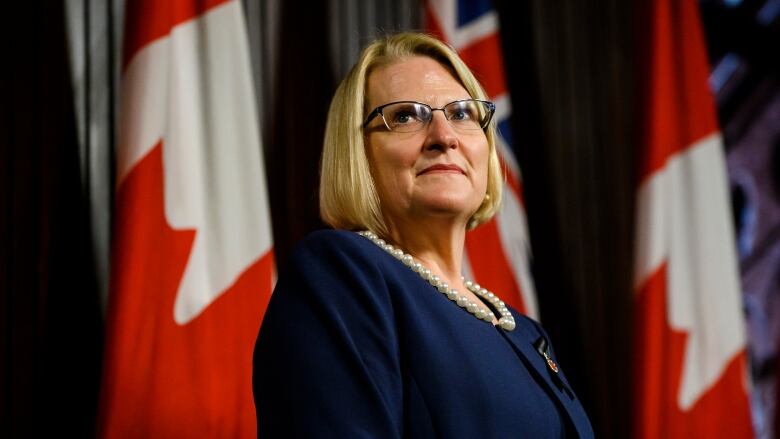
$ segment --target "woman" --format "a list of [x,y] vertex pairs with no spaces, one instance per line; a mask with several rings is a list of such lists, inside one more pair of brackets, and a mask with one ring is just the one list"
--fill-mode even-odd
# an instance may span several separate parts
[[489,219],[500,205],[502,177],[495,147],[495,126],[490,122],[494,109],[471,72],[449,47],[427,35],[404,33],[371,43],[335,93],[328,116],[321,169],[320,205],[323,219],[338,230],[315,232],[299,245],[279,278],[257,340],[254,361],[254,388],[260,437],[535,437],[593,437],[589,420],[555,361],[544,332],[535,322],[506,307],[499,298],[460,276],[466,231]]

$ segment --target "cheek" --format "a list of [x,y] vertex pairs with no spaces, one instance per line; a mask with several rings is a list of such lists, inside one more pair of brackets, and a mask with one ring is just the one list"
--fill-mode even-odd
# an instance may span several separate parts
[[399,191],[403,191],[403,188],[408,185],[411,180],[410,173],[415,161],[415,157],[399,145],[393,145],[375,141],[372,143],[367,143],[367,152],[372,174],[380,192],[380,195],[385,197]]
[[472,156],[477,178],[476,184],[480,189],[486,189],[488,179],[490,156],[489,151],[489,147],[486,142],[482,147],[475,150]]

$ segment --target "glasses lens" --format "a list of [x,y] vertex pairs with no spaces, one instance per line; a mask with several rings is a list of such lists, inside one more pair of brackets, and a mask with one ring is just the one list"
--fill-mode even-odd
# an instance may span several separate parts
[[455,128],[471,130],[478,130],[486,127],[492,115],[490,103],[474,100],[463,100],[453,102],[449,104],[444,108],[446,117]]
[[431,117],[431,109],[425,105],[419,103],[409,102],[400,102],[383,107],[382,114],[387,125],[391,131],[402,132],[414,132],[422,129]]

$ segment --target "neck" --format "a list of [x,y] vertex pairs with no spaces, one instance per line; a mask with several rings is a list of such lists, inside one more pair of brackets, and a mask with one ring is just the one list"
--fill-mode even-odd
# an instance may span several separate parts
[[412,221],[387,221],[390,229],[388,240],[393,243],[417,259],[435,273],[447,280],[450,285],[461,285],[462,262],[465,240],[466,224],[448,219],[428,218],[424,220],[416,219]]

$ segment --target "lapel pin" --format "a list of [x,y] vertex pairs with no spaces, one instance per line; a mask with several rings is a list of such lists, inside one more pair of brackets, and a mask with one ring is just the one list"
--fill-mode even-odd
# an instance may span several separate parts
[[548,366],[553,372],[558,373],[559,370],[557,365],[552,359],[546,351],[542,353],[542,354],[546,361]]
[[537,351],[545,360],[549,369],[553,372],[557,374],[559,370],[558,366],[552,358],[549,353],[549,348],[547,340],[543,337],[540,337],[534,344]]
[[550,354],[549,344],[544,337],[539,337],[533,344],[537,351],[544,359],[550,372],[550,376],[553,382],[562,390],[563,390],[570,399],[574,399],[574,394],[563,381],[562,375],[559,375],[559,367]]

